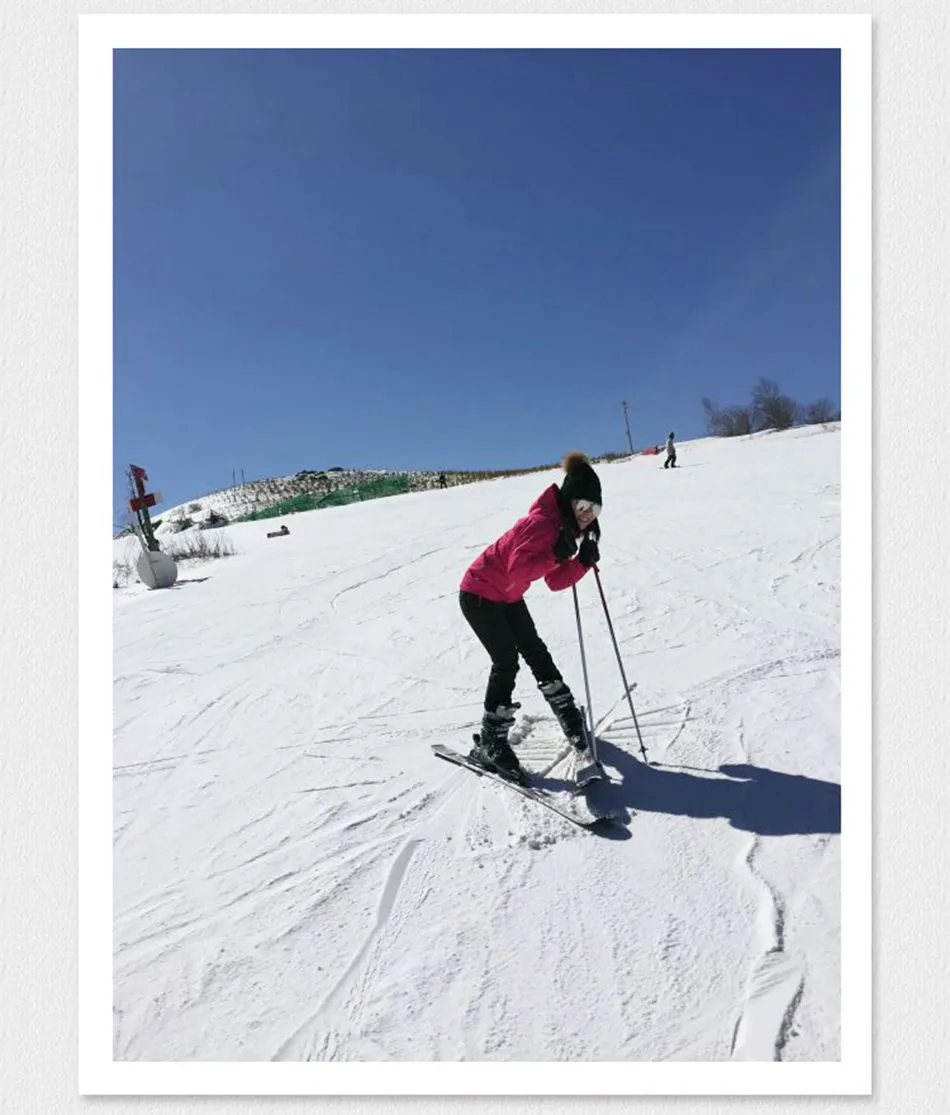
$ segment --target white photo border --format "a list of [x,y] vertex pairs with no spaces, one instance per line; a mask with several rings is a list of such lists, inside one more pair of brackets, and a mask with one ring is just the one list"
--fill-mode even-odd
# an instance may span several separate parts
[[[871,1095],[871,664],[871,46],[872,20],[870,15],[113,15],[79,15],[79,493],[79,625],[79,1091],[85,1095],[522,1095]],[[112,617],[111,591],[100,573],[111,539],[103,536],[99,493],[111,491],[112,360],[112,52],[117,48],[235,48],[829,48],[841,51],[842,574],[842,1041],[840,1061],[816,1063],[483,1062],[477,1063],[129,1063],[112,1061],[112,766]]]

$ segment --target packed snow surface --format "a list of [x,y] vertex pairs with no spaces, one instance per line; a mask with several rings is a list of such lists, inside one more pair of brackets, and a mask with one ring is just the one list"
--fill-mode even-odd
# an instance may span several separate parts
[[[181,566],[175,587],[151,592],[135,582],[114,592],[114,1054],[117,1060],[551,1061],[556,1060],[832,1060],[840,1058],[840,485],[840,431],[819,426],[747,438],[683,443],[676,471],[662,470],[662,454],[597,465],[604,492],[600,577],[637,719],[632,717],[594,574],[577,588],[599,751],[614,782],[600,791],[620,821],[595,834],[576,827],[505,788],[434,758],[432,743],[466,750],[481,713],[489,660],[457,608],[458,583],[467,565],[560,476],[557,470],[225,527],[234,556]],[[526,598],[543,639],[581,703],[586,700],[572,591],[552,593],[539,581]],[[554,722],[526,667],[514,695],[522,704],[513,739],[525,766],[544,771],[563,750]],[[121,562],[135,540],[113,543]],[[651,764],[642,763],[636,723]],[[290,534],[267,539],[284,522]]]

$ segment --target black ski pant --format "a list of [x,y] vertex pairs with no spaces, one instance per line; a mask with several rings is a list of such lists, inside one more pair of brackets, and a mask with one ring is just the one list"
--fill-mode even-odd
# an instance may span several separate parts
[[561,679],[561,675],[554,663],[546,646],[538,635],[533,620],[523,599],[511,604],[494,602],[469,592],[461,591],[459,597],[460,606],[463,614],[491,658],[492,664],[485,696],[485,709],[494,712],[498,705],[510,706],[521,654],[539,684]]
[[663,467],[665,468],[670,467],[676,467],[676,455],[675,451],[671,451],[668,455]]

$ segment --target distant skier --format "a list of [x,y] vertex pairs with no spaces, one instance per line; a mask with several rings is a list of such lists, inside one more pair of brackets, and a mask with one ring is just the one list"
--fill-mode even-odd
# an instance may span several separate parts
[[674,444],[674,432],[670,431],[666,444],[667,457],[664,463],[664,468],[671,467],[676,468],[676,450]]
[[445,472],[440,472],[438,478],[439,486],[441,490],[447,487],[447,482]]
[[480,735],[469,756],[472,760],[507,777],[523,782],[527,778],[507,740],[518,704],[511,704],[520,656],[525,660],[569,741],[580,751],[587,747],[583,719],[572,694],[536,630],[523,596],[533,581],[543,578],[551,591],[560,591],[575,585],[600,558],[598,546],[602,500],[600,481],[584,454],[571,451],[562,462],[566,474],[560,487],[552,483],[532,504],[527,515],[483,551],[467,570],[461,582],[459,599],[462,612],[493,661],[485,695]]

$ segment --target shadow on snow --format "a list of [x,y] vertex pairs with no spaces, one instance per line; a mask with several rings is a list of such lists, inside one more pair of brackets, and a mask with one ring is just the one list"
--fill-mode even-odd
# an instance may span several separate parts
[[713,771],[659,764],[648,766],[608,741],[597,738],[599,757],[608,766],[616,768],[622,781],[596,787],[603,804],[617,810],[622,809],[706,818],[723,817],[736,829],[761,835],[838,834],[841,829],[840,786],[835,783],[780,772],[747,764],[726,764]]

